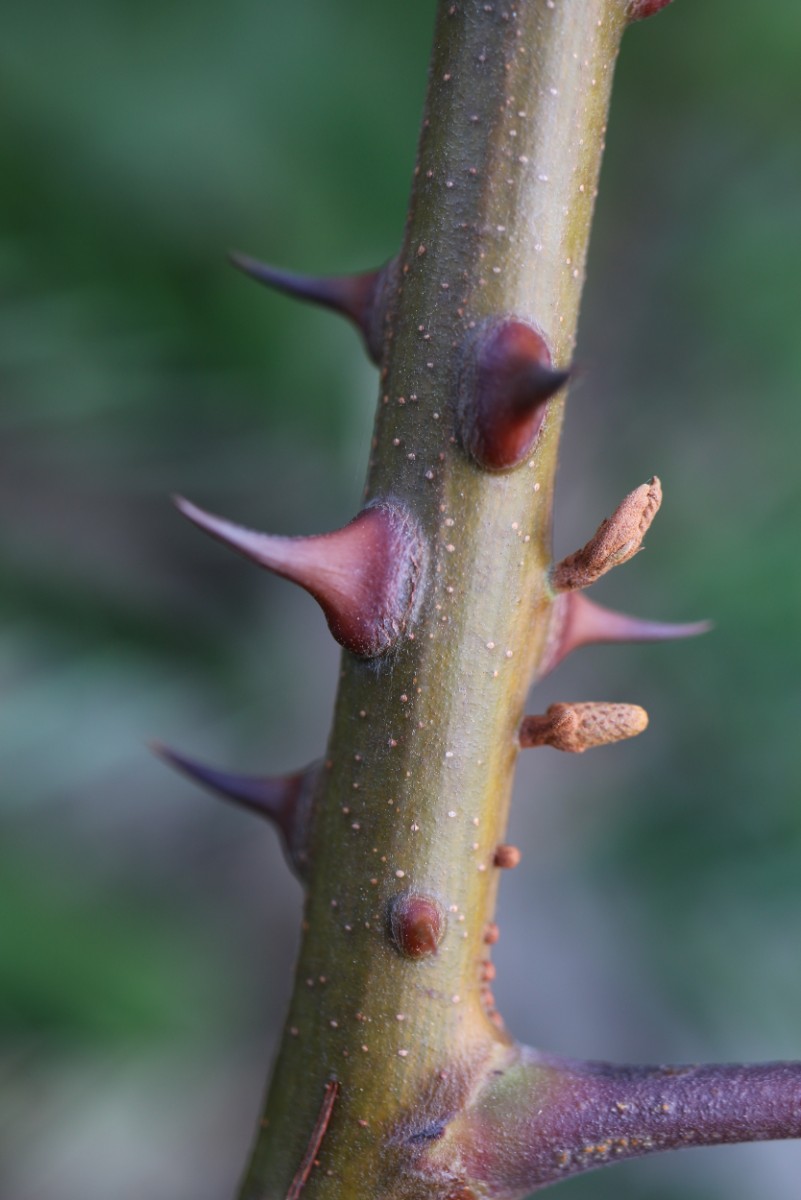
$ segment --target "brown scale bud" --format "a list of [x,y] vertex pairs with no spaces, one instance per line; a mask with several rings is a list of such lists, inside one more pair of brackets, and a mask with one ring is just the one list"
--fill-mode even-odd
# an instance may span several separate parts
[[528,716],[522,721],[519,737],[520,747],[525,748],[547,745],[562,751],[575,753],[635,736],[644,731],[648,723],[648,716],[644,709],[636,705],[606,702],[585,702],[581,703],[557,703],[550,706],[544,716]]
[[632,643],[671,640],[697,636],[709,631],[712,627],[709,621],[679,624],[650,621],[614,611],[596,604],[580,592],[566,592],[557,597],[554,604],[548,643],[539,675],[540,679],[556,667],[568,654],[585,645],[603,643]]
[[435,954],[444,934],[446,922],[441,906],[431,897],[411,892],[404,892],[395,896],[390,903],[389,916],[389,932],[398,951],[405,957],[417,959]]
[[405,631],[413,619],[420,599],[426,560],[426,545],[413,519],[396,504],[379,503],[363,509],[346,527],[328,534],[302,538],[272,536],[246,529],[197,507],[182,497],[174,498],[179,511],[200,528],[254,562],[303,587],[320,603],[334,637],[343,647],[360,657],[371,658],[386,652]]
[[602,522],[592,539],[579,550],[562,560],[553,570],[553,586],[558,592],[572,591],[589,586],[609,570],[628,561],[640,550],[643,539],[661,504],[662,494],[660,480],[656,476],[627,495],[612,515]]
[[361,333],[371,359],[380,364],[387,302],[393,289],[397,273],[397,261],[392,260],[379,270],[339,277],[315,277],[284,271],[244,255],[233,253],[229,256],[232,264],[254,280],[295,298],[313,303],[337,312],[352,322]]
[[486,983],[491,983],[496,977],[496,967],[491,961],[487,960],[482,963],[481,980]]
[[495,945],[499,939],[500,933],[497,923],[493,922],[489,922],[485,928],[483,940],[488,945]]
[[507,844],[499,844],[496,848],[494,856],[494,865],[501,869],[512,869],[518,866],[522,857],[521,852],[518,847]]
[[502,320],[492,319],[471,337],[465,349],[465,361],[459,381],[459,426],[463,447],[481,467],[492,471],[512,468],[523,462],[534,446],[545,416],[547,402],[567,381],[568,371],[553,369],[549,349],[541,334],[530,325],[510,317]]
[[152,749],[159,757],[197,783],[232,802],[269,820],[278,829],[287,861],[296,876],[304,882],[308,874],[310,834],[313,817],[313,803],[321,767],[318,762],[305,770],[285,777],[273,777],[242,775],[224,771],[202,764],[160,743],[154,743]]

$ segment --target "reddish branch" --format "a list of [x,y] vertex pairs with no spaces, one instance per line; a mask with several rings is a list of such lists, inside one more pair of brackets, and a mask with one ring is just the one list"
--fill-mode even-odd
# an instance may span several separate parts
[[[516,1098],[522,1103],[510,1126],[506,1109],[502,1156],[487,1151],[500,1130],[494,1130],[491,1096],[481,1106],[479,1140],[461,1139],[470,1178],[479,1178],[492,1196],[520,1196],[559,1180],[603,1165],[664,1150],[694,1146],[801,1137],[801,1063],[639,1067],[623,1067],[600,1062],[575,1062],[526,1050],[523,1074],[531,1073],[532,1086],[541,1095],[539,1104],[525,1103],[523,1082]],[[541,1102],[542,1068],[550,1075],[546,1103]]]

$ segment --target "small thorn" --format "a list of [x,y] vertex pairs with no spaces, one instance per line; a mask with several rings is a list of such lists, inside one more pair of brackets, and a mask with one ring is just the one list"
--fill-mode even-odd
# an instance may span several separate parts
[[664,623],[647,620],[614,611],[597,604],[579,592],[568,592],[558,596],[554,604],[549,644],[540,673],[540,678],[555,668],[568,654],[585,645],[605,643],[627,643],[666,641],[698,636],[707,632],[713,627],[709,620],[690,623]]
[[553,368],[549,349],[541,334],[525,322],[509,319],[493,319],[472,336],[466,348],[466,357],[459,384],[459,418],[462,443],[467,451],[479,465],[488,470],[504,470],[519,465],[530,453],[538,437],[546,413],[547,401],[565,385],[570,372]]
[[156,742],[151,745],[152,751],[165,762],[199,784],[234,803],[271,821],[278,829],[289,864],[299,878],[304,879],[308,866],[308,849],[312,802],[319,769],[316,765],[295,774],[283,777],[248,776],[223,771],[196,761],[161,743]]
[[644,19],[659,12],[669,4],[672,0],[631,0],[627,14],[629,21],[635,21]]
[[361,511],[350,523],[338,531],[313,537],[293,538],[262,534],[237,525],[198,507],[179,495],[173,499],[178,510],[195,525],[254,562],[303,587],[320,603],[335,640],[355,655],[369,659],[387,651],[404,632],[414,616],[419,602],[425,563],[425,545],[412,519],[398,505],[376,504]]
[[520,728],[519,742],[522,749],[546,745],[562,751],[580,753],[588,749],[626,739],[642,733],[648,726],[648,716],[644,709],[636,705],[605,702],[586,702],[582,703],[559,703],[551,705],[543,716],[529,716],[524,718]]
[[519,865],[522,857],[521,852],[518,847],[508,844],[499,844],[496,848],[493,861],[495,866],[500,869],[513,869]]
[[572,591],[588,587],[609,570],[628,561],[641,549],[643,539],[661,505],[662,493],[660,480],[656,476],[627,495],[612,515],[603,521],[592,538],[578,551],[562,560],[553,570],[553,586],[557,592]]
[[391,263],[377,270],[341,277],[316,277],[284,271],[237,252],[231,252],[228,257],[232,265],[256,281],[295,298],[313,303],[339,313],[352,322],[362,335],[371,358],[376,364],[380,361],[383,330],[385,284],[395,268]]
[[396,948],[403,957],[417,959],[435,955],[445,931],[445,918],[440,905],[435,898],[412,892],[402,892],[392,898],[389,909],[389,933]]

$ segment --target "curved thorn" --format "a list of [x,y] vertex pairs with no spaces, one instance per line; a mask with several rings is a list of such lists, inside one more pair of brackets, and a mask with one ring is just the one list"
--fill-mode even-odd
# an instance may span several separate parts
[[350,320],[362,334],[371,357],[378,363],[380,357],[379,313],[382,288],[387,268],[346,276],[332,276],[316,277],[282,270],[243,254],[230,251],[229,260],[236,268],[256,281],[297,299],[307,301],[336,312]]
[[311,806],[318,770],[317,765],[291,775],[275,777],[243,775],[225,771],[199,762],[160,742],[153,742],[150,749],[162,760],[195,782],[239,806],[269,820],[278,829],[286,857],[294,873],[303,880],[308,864],[309,827],[311,820]]
[[672,0],[631,0],[627,15],[629,21],[637,21],[653,15],[665,8]]
[[648,620],[611,610],[594,602],[578,591],[560,595],[555,601],[549,643],[540,673],[540,678],[555,668],[566,656],[582,646],[599,643],[653,642],[694,637],[708,632],[714,627],[710,621],[686,623],[667,623]]
[[198,762],[160,742],[153,742],[151,748],[157,756],[195,781],[240,806],[254,812],[276,824],[287,838],[290,830],[299,776],[279,777],[268,777],[244,775],[229,772]]
[[268,535],[244,528],[200,508],[179,495],[172,498],[179,511],[197,526],[252,561],[305,588],[322,607],[334,638],[344,647],[360,657],[376,657],[394,644],[416,611],[426,556],[424,544],[411,518],[398,505],[378,504],[364,509],[344,528],[328,534],[303,538],[292,538]]

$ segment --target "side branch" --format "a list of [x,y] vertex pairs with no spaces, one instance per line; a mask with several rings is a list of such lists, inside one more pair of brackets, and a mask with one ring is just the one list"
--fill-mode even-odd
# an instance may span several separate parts
[[600,1062],[581,1062],[544,1055],[526,1048],[508,1071],[490,1081],[458,1128],[451,1131],[474,1172],[471,1182],[482,1184],[494,1197],[519,1198],[546,1185],[599,1166],[660,1151],[695,1146],[801,1137],[801,1062],[738,1065],[623,1067]]

